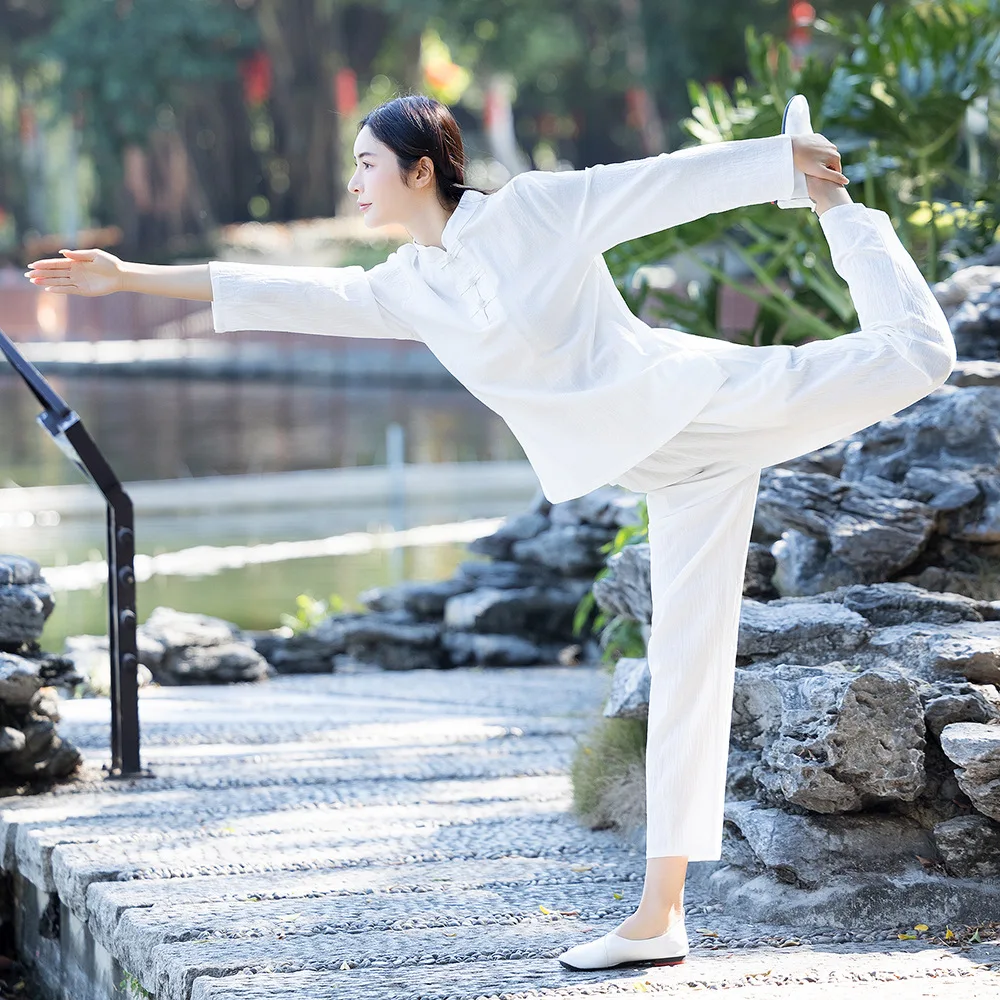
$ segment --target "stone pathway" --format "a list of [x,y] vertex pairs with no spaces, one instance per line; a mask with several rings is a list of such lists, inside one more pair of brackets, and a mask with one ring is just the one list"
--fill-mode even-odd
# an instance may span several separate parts
[[[117,964],[74,986],[73,999],[152,994],[158,1000],[243,1000],[292,997],[314,1000],[587,996],[640,992],[680,995],[703,989],[738,989],[747,998],[843,996],[994,998],[1000,995],[1000,946],[934,938],[945,929],[932,926],[922,940],[897,940],[906,927],[856,930],[747,925],[714,902],[706,880],[717,862],[692,863],[685,898],[691,954],[681,966],[571,972],[555,959],[565,948],[605,932],[634,910],[641,895],[644,860],[641,844],[582,827],[572,813],[568,770],[576,743],[594,723],[607,696],[611,676],[594,666],[393,672],[371,670],[275,679],[262,685],[150,689],[141,692],[143,760],[155,777],[125,782],[106,781],[99,768],[107,760],[108,702],[96,699],[63,701],[60,730],[87,754],[88,780],[39,797],[0,799],[2,863],[61,900],[70,924],[61,937],[106,950]],[[107,989],[129,976],[142,990]]]

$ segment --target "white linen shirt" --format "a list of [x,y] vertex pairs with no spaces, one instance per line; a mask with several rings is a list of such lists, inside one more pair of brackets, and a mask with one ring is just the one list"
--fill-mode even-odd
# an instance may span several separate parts
[[639,159],[566,171],[531,170],[516,175],[491,195],[467,189],[442,231],[442,247],[408,242],[372,268],[273,265],[211,261],[212,313],[215,331],[261,330],[422,341],[471,393],[503,419],[522,447],[548,501],[565,502],[614,480],[681,430],[728,377],[700,336],[647,325],[628,310],[602,254],[620,243],[724,210],[791,197],[794,181],[791,136],[783,135],[717,142]]

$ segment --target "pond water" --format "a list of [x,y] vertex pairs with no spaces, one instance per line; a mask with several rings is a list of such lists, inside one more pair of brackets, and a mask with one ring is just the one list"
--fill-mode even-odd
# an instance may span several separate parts
[[[227,476],[385,465],[390,427],[401,427],[402,455],[407,463],[524,462],[523,450],[500,418],[463,389],[323,386],[280,382],[131,377],[126,376],[48,377],[48,381],[74,408],[122,482]],[[441,494],[403,513],[402,524],[390,523],[382,509],[305,501],[291,495],[281,506],[207,511],[175,510],[137,518],[136,555],[153,557],[195,549],[195,554],[175,561],[174,569],[138,578],[137,611],[140,624],[156,605],[216,615],[248,629],[278,626],[281,612],[294,613],[296,596],[303,592],[323,601],[337,593],[349,608],[361,609],[356,595],[370,587],[411,579],[447,579],[463,560],[480,558],[468,553],[464,538],[476,536],[475,522],[506,517],[524,508],[535,490],[527,489]],[[74,575],[64,570],[105,560],[104,516],[38,519],[32,524],[0,521],[0,551],[30,556],[50,568],[56,605],[42,636],[43,649],[60,652],[66,635],[107,631],[104,582],[56,585]],[[86,481],[35,421],[40,406],[15,374],[0,375],[0,487],[78,485]],[[451,541],[420,541],[392,531],[430,524],[451,525]],[[283,558],[275,543],[326,540],[325,555]],[[341,552],[333,539],[365,532],[373,544],[349,545]]]

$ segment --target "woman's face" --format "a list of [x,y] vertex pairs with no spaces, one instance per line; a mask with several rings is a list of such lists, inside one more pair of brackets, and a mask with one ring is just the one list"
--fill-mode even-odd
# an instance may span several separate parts
[[349,191],[356,196],[367,227],[375,227],[405,220],[411,214],[416,193],[403,183],[395,155],[389,148],[374,137],[366,125],[359,133],[354,143],[353,150],[356,168],[348,184]]

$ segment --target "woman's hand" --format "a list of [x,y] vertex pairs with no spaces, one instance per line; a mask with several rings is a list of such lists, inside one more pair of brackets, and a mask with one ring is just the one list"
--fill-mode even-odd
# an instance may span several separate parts
[[73,250],[60,250],[65,258],[40,259],[28,265],[29,269],[25,274],[33,284],[40,286],[47,290],[91,297],[104,295],[123,290],[123,280],[122,261],[114,255],[101,249]]
[[839,150],[830,140],[818,133],[791,135],[794,167],[806,175],[845,185],[849,183],[848,178],[841,171],[841,162]]

